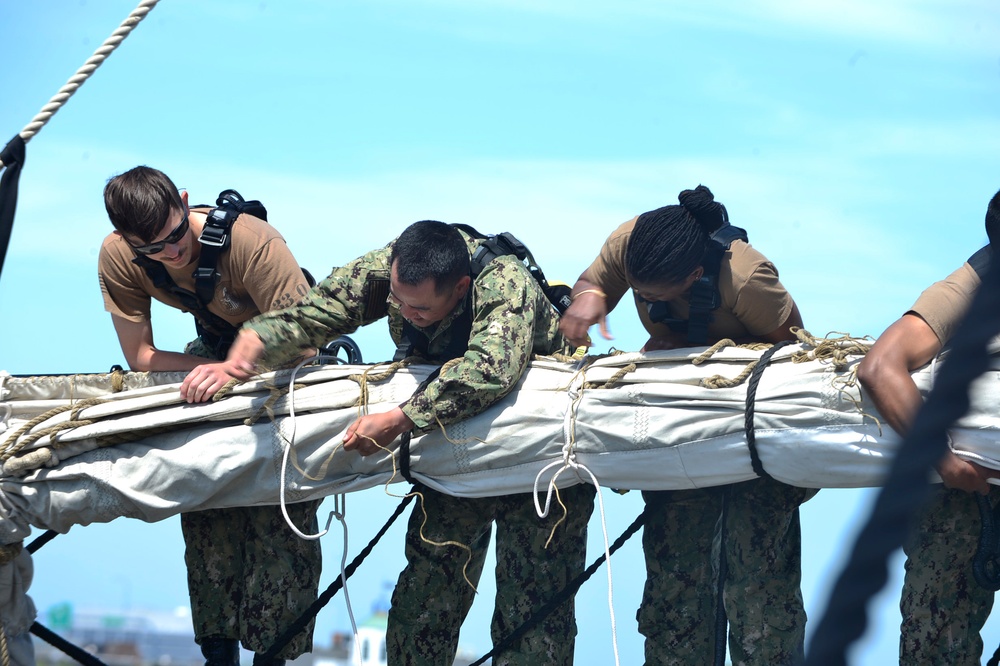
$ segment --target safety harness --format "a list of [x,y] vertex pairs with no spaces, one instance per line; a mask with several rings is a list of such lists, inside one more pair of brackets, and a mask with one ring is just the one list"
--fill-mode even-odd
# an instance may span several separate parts
[[[500,256],[513,256],[522,261],[528,271],[540,286],[550,303],[561,315],[571,303],[570,286],[562,284],[550,284],[528,248],[509,232],[493,235],[484,235],[469,225],[461,224],[451,224],[480,243],[471,256],[470,277],[474,281],[491,261]],[[451,335],[448,345],[438,357],[442,363],[463,356],[467,349],[472,328],[472,287],[465,296],[465,308],[451,323]],[[397,350],[395,360],[411,356],[427,357],[429,339],[408,321],[404,320],[402,332],[404,339]],[[366,281],[366,316],[381,294],[389,295],[389,278],[386,274],[370,275]],[[410,445],[413,431],[405,431],[400,438],[399,458],[401,475],[410,483],[417,484],[410,474]],[[414,394],[419,393],[438,377],[440,370],[439,366],[415,389]]]
[[[143,269],[156,288],[172,295],[194,316],[197,334],[217,358],[224,358],[234,340],[239,327],[232,324],[210,311],[207,306],[213,299],[221,274],[217,268],[219,258],[230,246],[232,225],[241,214],[246,213],[267,221],[267,210],[259,200],[245,201],[237,191],[230,189],[220,193],[216,201],[216,207],[208,213],[199,241],[201,248],[198,266],[194,272],[195,290],[191,291],[178,286],[171,277],[162,263],[138,254],[132,261]],[[308,271],[302,270],[311,287],[314,281]],[[199,208],[208,206],[193,206]]]
[[726,252],[735,240],[749,241],[746,231],[725,221],[710,237],[709,247],[702,263],[703,275],[691,285],[689,296],[689,315],[687,319],[673,317],[668,301],[644,301],[651,321],[667,325],[674,333],[687,333],[687,342],[693,346],[707,344],[708,336],[708,327],[714,318],[713,311],[722,305],[718,282],[722,261]]
[[[499,256],[513,256],[520,260],[539,285],[551,304],[562,315],[571,303],[571,288],[564,284],[550,284],[529,249],[509,232],[492,235],[485,235],[467,224],[451,224],[480,243],[471,256],[470,278],[474,281],[489,263]],[[472,327],[472,289],[470,288],[466,296],[464,309],[451,325],[452,333],[448,346],[442,354],[444,361],[462,356],[467,349]],[[406,341],[397,351],[396,359],[414,355],[426,357],[428,353],[428,338],[409,322],[404,319],[403,334]]]

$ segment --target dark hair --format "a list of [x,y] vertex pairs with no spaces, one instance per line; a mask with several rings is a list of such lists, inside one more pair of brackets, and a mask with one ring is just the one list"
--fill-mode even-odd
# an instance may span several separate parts
[[1000,191],[998,191],[989,202],[985,220],[986,231],[990,241],[990,245],[994,248],[994,252],[1000,251]]
[[150,242],[161,232],[173,211],[184,211],[184,206],[176,186],[163,172],[146,166],[138,166],[130,170],[109,179],[104,190],[105,207],[111,222],[117,230],[145,242]]
[[455,227],[439,221],[425,220],[414,223],[406,228],[393,244],[390,256],[390,265],[396,263],[396,278],[405,285],[417,286],[429,278],[433,278],[437,294],[450,289],[464,276],[471,273],[471,261],[468,247],[464,238]]
[[721,203],[715,201],[712,192],[702,184],[693,190],[683,190],[678,197],[680,205],[669,205],[640,215],[629,238],[626,250],[626,270],[630,279],[642,284],[674,284],[682,281],[703,262],[710,240],[710,234],[728,222],[727,211]]

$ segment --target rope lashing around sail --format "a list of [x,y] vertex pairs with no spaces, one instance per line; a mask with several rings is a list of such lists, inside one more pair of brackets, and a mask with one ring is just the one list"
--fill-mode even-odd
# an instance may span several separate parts
[[[27,143],[38,132],[107,58],[155,6],[160,0],[142,0],[138,5],[112,34],[77,71],[67,82],[20,132],[19,136]],[[4,163],[0,162],[0,168]]]
[[[39,415],[25,423],[6,439],[0,447],[0,463],[5,463],[13,456],[42,437],[80,426],[92,424],[96,421],[84,419],[78,419],[79,412],[84,408],[105,403],[107,400],[103,398],[92,398],[67,405],[59,406]],[[70,420],[32,433],[18,443],[18,439],[27,433],[33,428],[51,418],[68,411],[70,414]]]
[[771,475],[764,470],[756,444],[754,420],[756,392],[764,370],[769,364],[774,354],[783,347],[795,343],[791,340],[786,340],[775,344],[762,354],[759,360],[755,363],[748,381],[745,406],[745,431],[747,443],[750,454],[752,467],[757,476],[772,479]]

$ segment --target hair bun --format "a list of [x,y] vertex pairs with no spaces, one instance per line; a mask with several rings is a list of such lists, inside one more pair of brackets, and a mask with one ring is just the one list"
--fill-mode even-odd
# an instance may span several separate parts
[[724,206],[720,203],[715,201],[712,192],[705,186],[700,184],[693,190],[684,190],[678,196],[679,204],[692,215],[706,233],[711,233],[728,222],[728,215]]

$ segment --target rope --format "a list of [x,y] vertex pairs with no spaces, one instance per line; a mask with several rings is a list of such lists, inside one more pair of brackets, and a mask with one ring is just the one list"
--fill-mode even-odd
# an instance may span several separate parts
[[745,414],[745,432],[753,470],[758,477],[772,478],[763,468],[756,445],[754,421],[756,391],[764,370],[769,364],[774,354],[783,347],[795,343],[791,340],[786,340],[775,344],[762,354],[760,358],[755,364],[747,388]]
[[[0,447],[4,451],[0,456],[0,463],[5,462],[26,446],[38,440],[42,436],[81,425],[89,425],[95,421],[77,421],[78,415],[82,409],[107,402],[104,398],[92,398],[72,404],[54,408],[32,419],[24,424],[8,437]],[[71,411],[71,420],[67,423],[72,425],[62,424],[45,429],[37,433],[33,433],[20,443],[16,443],[19,438],[36,426],[51,418],[67,411]]]
[[50,529],[39,536],[26,546],[27,551],[32,554],[56,537],[60,533]]
[[259,659],[265,663],[275,658],[278,652],[282,649],[296,636],[302,631],[305,627],[344,585],[345,581],[351,577],[392,525],[403,512],[415,495],[411,492],[404,496],[402,500],[393,513],[379,531],[351,562],[341,574],[302,614],[288,629],[277,638],[275,642]]
[[[549,514],[553,493],[563,510],[563,516],[553,525],[546,547],[554,536],[556,530],[566,519],[568,512],[559,495],[557,480],[564,471],[571,470],[581,481],[588,482],[580,473],[585,472],[591,484],[595,487],[599,510],[606,559],[610,560],[607,526],[603,498],[600,492],[600,485],[596,477],[590,469],[577,461],[575,453],[575,430],[577,410],[587,388],[586,373],[587,364],[583,363],[566,388],[570,403],[563,425],[564,435],[564,443],[562,447],[562,459],[546,465],[536,476],[533,489],[533,499],[538,517],[544,518]],[[613,576],[609,560],[608,569],[608,604],[612,635],[613,652],[616,666],[620,663],[618,649],[616,621],[613,603]],[[546,500],[544,509],[539,505],[538,496],[539,480],[552,468],[558,468],[547,484]],[[615,375],[624,376],[636,367],[631,364]],[[609,388],[610,381],[602,388]]]
[[606,381],[602,383],[598,382],[589,382],[584,384],[584,388],[599,388],[608,389],[616,387],[620,383],[622,379],[630,373],[635,371],[638,366],[634,363],[630,363],[620,369]]
[[562,590],[540,608],[520,626],[503,639],[490,651],[469,666],[483,666],[487,661],[510,647],[528,631],[533,628],[573,596],[585,582],[590,579],[600,566],[606,561],[634,535],[645,522],[647,507],[639,515],[614,542],[609,549],[590,565]]
[[30,632],[41,639],[60,650],[68,656],[81,664],[85,666],[106,666],[106,664],[93,655],[66,640],[37,622],[33,622],[30,628]]
[[[160,0],[142,0],[137,7],[112,34],[77,71],[28,124],[18,134],[27,143],[66,102],[143,19]],[[4,163],[0,162],[0,168]]]
[[914,515],[930,496],[931,486],[926,483],[927,475],[945,451],[948,428],[969,409],[968,386],[989,366],[988,343],[1000,330],[1000,271],[994,265],[986,274],[952,340],[952,353],[944,363],[935,384],[893,460],[890,471],[878,496],[868,521],[856,538],[850,559],[840,574],[811,643],[805,662],[806,666],[838,666],[846,664],[847,648],[863,634],[867,623],[867,603],[886,583],[888,576],[887,560],[905,541],[914,521]]
[[0,546],[0,565],[8,563],[16,559],[23,549],[23,541],[18,541],[13,543]]

